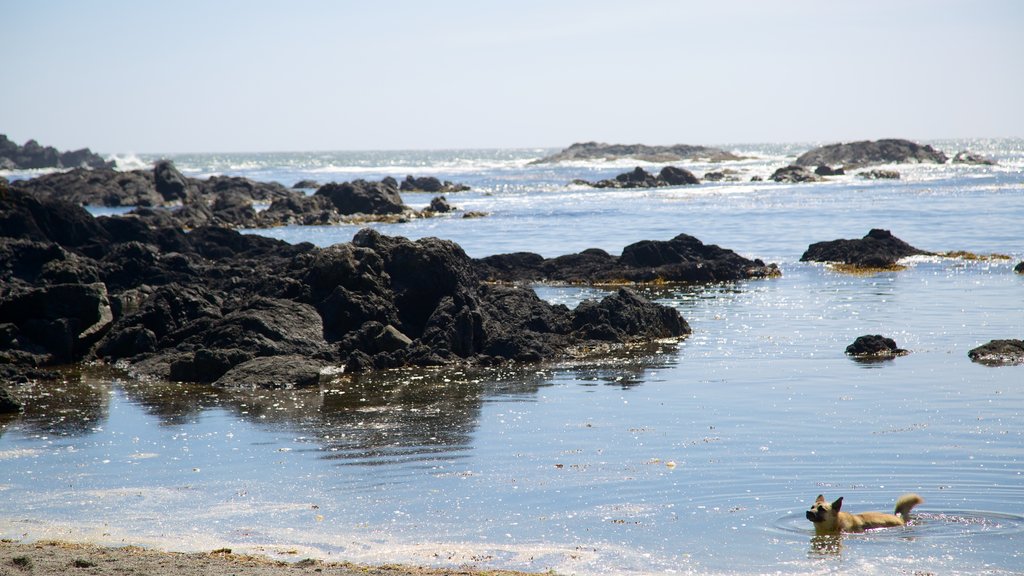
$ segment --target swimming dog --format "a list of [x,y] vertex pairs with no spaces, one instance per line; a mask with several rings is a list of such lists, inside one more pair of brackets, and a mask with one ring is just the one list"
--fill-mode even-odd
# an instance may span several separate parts
[[825,499],[823,495],[819,495],[810,509],[806,513],[806,518],[814,524],[816,536],[833,535],[849,532],[862,532],[869,529],[878,528],[904,526],[909,520],[909,513],[914,507],[923,502],[923,498],[913,493],[900,496],[896,503],[894,514],[888,514],[880,512],[869,512],[858,514],[853,514],[841,511],[843,496],[829,504]]

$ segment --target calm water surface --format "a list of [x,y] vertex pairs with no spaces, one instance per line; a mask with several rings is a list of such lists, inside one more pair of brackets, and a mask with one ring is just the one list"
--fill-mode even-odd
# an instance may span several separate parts
[[[582,574],[657,573],[764,574],[1008,574],[1024,572],[1024,368],[973,365],[965,353],[992,338],[1024,338],[1024,278],[1012,269],[1024,256],[1020,227],[1024,214],[1024,148],[1018,140],[941,145],[948,153],[968,147],[999,159],[1000,167],[899,166],[903,180],[884,183],[845,178],[814,186],[741,182],[647,191],[597,191],[564,186],[575,177],[595,179],[622,171],[623,165],[527,166],[538,151],[511,151],[230,157],[182,156],[175,161],[192,174],[229,173],[285,182],[431,174],[472,185],[475,191],[448,197],[451,204],[492,214],[481,219],[442,218],[381,227],[388,234],[453,238],[474,256],[522,249],[554,255],[596,246],[616,253],[629,242],[688,234],[782,266],[782,278],[704,287],[661,287],[647,296],[679,309],[695,330],[688,339],[594,359],[582,365],[471,371],[401,371],[349,379],[334,376],[314,391],[231,391],[166,383],[137,383],[103,367],[67,372],[65,383],[21,389],[29,401],[25,414],[0,421],[0,537],[61,538],[198,550],[228,547],[281,557],[512,568]],[[921,249],[1007,253],[1011,260],[912,259],[903,271],[854,276],[797,261],[810,242],[863,236],[872,227],[886,228]],[[818,543],[803,513],[819,492],[851,511],[890,510],[897,496],[910,490],[926,498],[911,526]],[[882,332],[913,353],[886,363],[858,363],[842,353],[854,337]],[[803,147],[744,148],[754,159],[723,166],[688,166],[697,173],[725,167],[765,176]],[[358,229],[346,226],[263,231],[290,241],[344,242]],[[537,286],[543,298],[572,305],[603,293],[597,289]],[[426,205],[430,196],[412,194],[406,202]]]

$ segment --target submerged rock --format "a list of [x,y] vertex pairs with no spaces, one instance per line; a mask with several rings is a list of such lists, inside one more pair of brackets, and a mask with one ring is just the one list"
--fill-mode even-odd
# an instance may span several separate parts
[[873,180],[880,180],[884,179],[893,180],[898,180],[901,176],[899,172],[894,170],[874,169],[871,170],[857,173],[857,176],[864,179]]
[[1024,364],[1024,340],[1014,339],[999,339],[990,341],[969,351],[968,355],[972,361],[983,364],[995,366],[1014,365]]
[[941,164],[947,161],[946,155],[928,145],[921,145],[905,139],[885,139],[881,140],[831,144],[813,149],[796,158],[795,165],[806,167],[825,165],[834,166],[839,165],[847,169],[874,164],[899,163],[934,163]]
[[531,162],[531,164],[540,164],[576,161],[613,160],[631,158],[637,160],[653,162],[675,162],[685,160],[725,161],[742,159],[734,154],[717,148],[679,144],[668,146],[651,146],[638,144],[630,145],[585,142],[576,143],[557,153]]
[[878,359],[891,358],[908,354],[907,350],[899,348],[893,339],[880,335],[865,335],[859,337],[845,349],[845,354],[864,359]]
[[917,255],[929,255],[934,254],[914,247],[892,235],[889,230],[873,229],[861,239],[843,239],[813,243],[801,257],[799,261],[807,261],[840,263],[862,268],[892,268],[900,258]]

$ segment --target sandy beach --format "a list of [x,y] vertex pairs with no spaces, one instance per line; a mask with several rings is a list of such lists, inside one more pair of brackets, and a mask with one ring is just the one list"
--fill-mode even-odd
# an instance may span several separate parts
[[230,575],[236,576],[323,575],[350,576],[421,576],[466,575],[512,576],[525,573],[489,570],[485,571],[464,568],[440,569],[393,565],[367,566],[348,563],[327,563],[315,560],[300,560],[296,562],[284,562],[265,557],[235,554],[226,549],[202,553],[172,553],[132,546],[120,547],[106,547],[84,544],[50,541],[23,543],[6,540],[0,542],[0,576],[85,574],[92,575],[114,575],[141,574],[153,576]]

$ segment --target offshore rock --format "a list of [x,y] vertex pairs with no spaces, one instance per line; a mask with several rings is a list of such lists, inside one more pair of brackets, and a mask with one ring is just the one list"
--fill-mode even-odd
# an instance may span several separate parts
[[414,177],[409,175],[400,183],[400,191],[405,192],[451,193],[466,191],[470,190],[469,186],[462,184],[456,184],[449,181],[442,181],[435,177]]
[[957,164],[986,165],[997,165],[995,161],[981,155],[965,150],[956,153],[951,162]]
[[606,179],[591,183],[585,180],[578,179],[572,183],[599,188],[649,188],[699,184],[700,180],[688,170],[672,166],[667,166],[662,169],[656,177],[640,167],[636,167],[633,171],[620,174],[613,179]]
[[900,258],[917,255],[931,255],[931,253],[914,247],[892,235],[889,230],[873,229],[862,239],[842,239],[811,244],[799,260],[808,261],[840,263],[862,268],[892,268]]
[[898,180],[901,176],[899,172],[894,170],[876,169],[857,173],[857,176],[864,179],[873,180]]
[[941,164],[947,161],[946,155],[928,145],[921,145],[905,139],[884,139],[875,141],[863,141],[833,144],[813,149],[799,156],[794,163],[798,166],[809,167],[824,165],[834,166],[840,165],[847,169],[875,164],[898,163],[934,163]]
[[107,162],[100,156],[92,152],[88,148],[72,151],[60,152],[49,146],[44,147],[34,140],[29,140],[22,147],[10,140],[5,134],[0,134],[0,169],[14,170],[18,169],[71,168],[85,167],[90,168],[115,168],[114,161]]
[[859,337],[845,349],[845,354],[860,358],[869,358],[876,359],[891,358],[908,354],[908,351],[899,348],[893,339],[880,335],[865,335]]
[[794,183],[819,182],[823,180],[822,177],[804,167],[795,165],[791,165],[777,169],[770,177],[770,180],[782,183]]
[[522,252],[485,257],[475,261],[479,275],[487,280],[505,282],[530,282],[547,281],[596,284],[671,282],[717,282],[777,276],[780,272],[775,264],[766,264],[759,259],[751,260],[716,245],[706,245],[692,236],[681,234],[669,241],[641,241],[625,247],[618,258],[600,249],[589,249],[579,253],[546,259],[536,254]]
[[651,146],[639,144],[627,145],[592,142],[576,143],[557,153],[531,162],[531,164],[540,164],[579,161],[616,160],[629,158],[637,160],[662,163],[686,160],[700,160],[717,161],[740,160],[739,156],[717,148],[679,144],[668,146]]
[[821,176],[834,176],[845,175],[845,170],[842,168],[833,168],[827,165],[822,164],[817,166],[814,171],[815,174]]
[[315,196],[322,196],[330,199],[337,211],[344,215],[359,214],[399,214],[406,210],[405,206],[399,193],[397,181],[392,178],[386,178],[379,182],[372,182],[359,179],[351,182],[335,183],[329,183],[322,186],[315,192]]
[[973,362],[994,366],[1017,365],[1024,364],[1024,340],[1014,339],[999,339],[990,341],[969,351],[968,355]]

